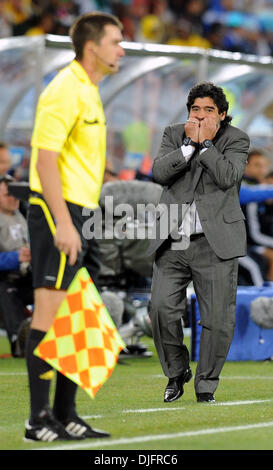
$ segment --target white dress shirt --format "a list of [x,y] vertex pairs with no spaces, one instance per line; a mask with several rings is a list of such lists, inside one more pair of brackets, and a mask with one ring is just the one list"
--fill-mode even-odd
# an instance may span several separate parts
[[[177,232],[181,235],[185,235],[188,237],[193,234],[203,233],[203,229],[200,221],[195,202],[194,200],[191,204],[187,204],[188,208],[187,209],[182,223]],[[182,153],[186,161],[188,162],[192,156],[195,150],[195,147],[190,145],[186,146],[182,144],[181,149]],[[208,149],[202,149],[201,152],[202,153]]]

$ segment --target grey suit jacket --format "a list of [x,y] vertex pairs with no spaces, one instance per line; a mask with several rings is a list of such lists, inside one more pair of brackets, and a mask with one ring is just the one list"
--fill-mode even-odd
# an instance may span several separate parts
[[[165,128],[160,149],[153,165],[153,176],[155,181],[164,187],[159,205],[161,209],[157,214],[147,254],[152,254],[158,249],[174,228],[174,223],[178,228],[183,221],[182,205],[195,201],[201,224],[205,235],[211,247],[219,258],[227,259],[246,255],[246,234],[244,216],[239,203],[239,191],[247,160],[249,145],[249,138],[246,133],[230,125],[220,128],[213,141],[214,145],[201,154],[197,150],[188,164],[182,154],[181,148],[184,136],[184,124],[175,124]],[[173,204],[178,205],[178,220],[173,219],[171,208]]]

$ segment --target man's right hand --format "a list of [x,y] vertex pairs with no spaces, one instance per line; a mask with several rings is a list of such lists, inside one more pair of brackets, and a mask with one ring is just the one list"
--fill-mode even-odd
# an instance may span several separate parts
[[59,251],[63,252],[68,256],[68,260],[70,265],[74,265],[77,260],[78,254],[82,249],[81,239],[79,234],[77,230],[72,222],[68,222],[62,223],[58,222],[56,226],[56,232],[54,240],[55,245]]
[[199,135],[200,127],[199,129],[200,124],[199,120],[195,118],[191,118],[189,117],[185,124],[184,128],[186,136],[191,138],[192,141],[198,143],[199,141]]
[[30,262],[31,260],[31,256],[30,249],[28,245],[25,245],[20,249],[18,253],[19,261],[21,263],[26,262]]
[[81,250],[81,239],[79,234],[71,219],[67,205],[63,198],[62,187],[59,170],[57,162],[60,153],[43,149],[39,149],[37,162],[36,166],[41,183],[44,198],[56,222],[56,233],[54,238],[54,242],[57,249],[65,253],[68,257],[69,264],[74,265],[77,260],[78,254]]

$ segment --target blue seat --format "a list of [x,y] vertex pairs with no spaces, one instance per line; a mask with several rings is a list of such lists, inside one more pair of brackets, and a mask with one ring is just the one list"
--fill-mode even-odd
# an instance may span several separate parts
[[[257,325],[250,317],[250,307],[253,300],[259,297],[273,297],[273,283],[265,283],[263,287],[249,286],[239,286],[237,290],[236,315],[236,322],[233,340],[227,358],[228,361],[260,361],[268,359],[273,356],[273,329],[264,329]],[[202,326],[198,323],[200,320],[200,313],[196,295],[192,294],[190,301],[190,306],[189,319],[192,332],[191,339],[191,359],[196,362],[199,358],[200,338]]]

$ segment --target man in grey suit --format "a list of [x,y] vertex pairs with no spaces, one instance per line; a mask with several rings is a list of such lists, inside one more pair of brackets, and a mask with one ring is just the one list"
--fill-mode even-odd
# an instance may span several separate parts
[[228,114],[228,103],[222,89],[208,82],[195,85],[190,91],[187,102],[188,118],[186,124],[175,124],[167,127],[164,132],[160,149],[153,165],[154,181],[164,186],[148,252],[150,254],[156,252],[153,270],[151,305],[151,317],[154,341],[164,373],[169,379],[164,396],[164,402],[171,402],[178,399],[184,392],[183,385],[192,378],[192,372],[189,366],[189,353],[183,342],[183,330],[181,321],[186,304],[186,288],[192,280],[199,306],[202,328],[199,357],[195,377],[195,391],[198,402],[215,402],[214,394],[219,382],[219,376],[225,362],[234,332],[238,265],[238,257],[246,255],[246,235],[244,217],[239,204],[239,190],[247,160],[249,145],[249,138],[244,132],[230,125],[231,118]]

